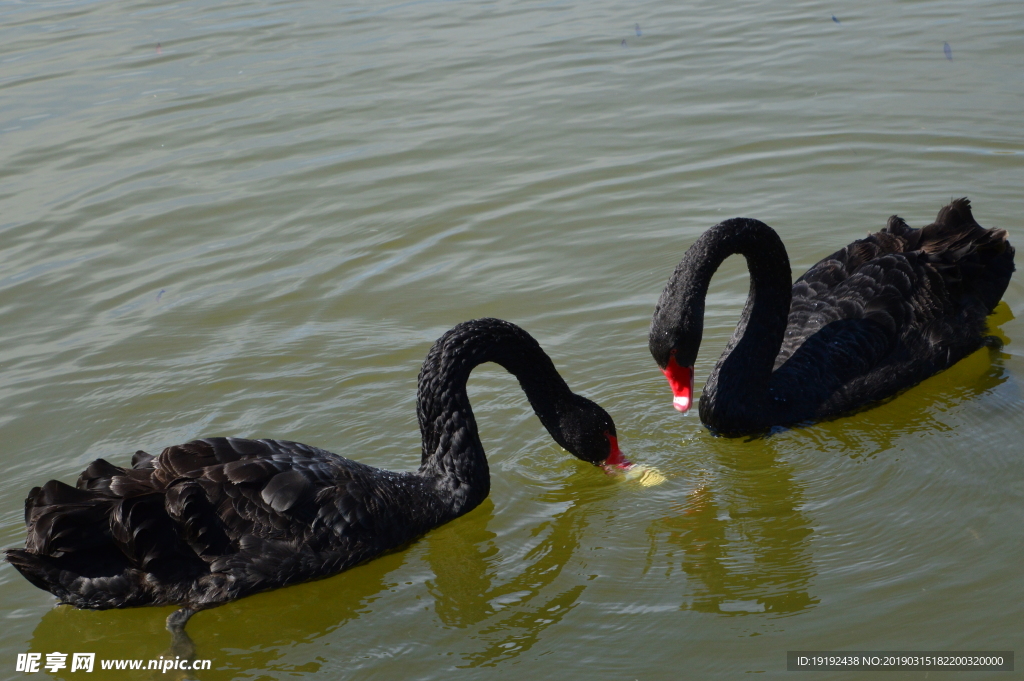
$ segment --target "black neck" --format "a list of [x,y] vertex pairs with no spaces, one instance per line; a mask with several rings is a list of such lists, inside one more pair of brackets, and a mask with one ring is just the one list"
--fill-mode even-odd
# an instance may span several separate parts
[[456,515],[466,512],[485,499],[489,491],[488,466],[466,390],[466,384],[472,370],[481,363],[495,362],[517,377],[535,412],[554,439],[565,447],[559,428],[559,414],[570,405],[573,394],[537,342],[521,328],[499,319],[479,319],[459,324],[436,342],[429,352],[419,376],[417,411],[422,438],[422,461],[419,474],[435,478],[453,497],[453,510]]
[[651,330],[651,350],[660,365],[672,349],[676,349],[679,364],[693,364],[701,341],[704,318],[704,303],[711,277],[725,259],[732,254],[741,254],[746,258],[750,275],[750,290],[736,330],[720,360],[706,382],[700,403],[702,420],[706,409],[727,410],[737,408],[745,411],[758,410],[767,417],[769,408],[768,382],[785,333],[792,292],[791,270],[785,248],[775,231],[758,220],[739,218],[720,223],[703,234],[687,252],[669,281],[660,299]]

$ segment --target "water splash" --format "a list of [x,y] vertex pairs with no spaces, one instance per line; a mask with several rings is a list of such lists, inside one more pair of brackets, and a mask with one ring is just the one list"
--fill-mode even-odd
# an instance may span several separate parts
[[667,477],[654,467],[642,465],[634,465],[625,470],[625,480],[634,481],[645,487],[650,487],[660,485],[666,481]]

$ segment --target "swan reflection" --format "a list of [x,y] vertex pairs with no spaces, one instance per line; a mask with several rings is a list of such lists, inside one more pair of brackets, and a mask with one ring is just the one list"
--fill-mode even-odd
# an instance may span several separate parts
[[[212,669],[200,672],[201,679],[233,679],[255,668],[274,673],[318,672],[327,660],[318,656],[310,659],[308,644],[359,618],[380,595],[397,586],[388,576],[400,570],[409,552],[400,550],[330,578],[258,594],[198,613],[189,624],[189,632],[196,646],[195,658],[213,660]],[[59,606],[45,613],[34,632],[26,652],[65,652],[92,652],[96,654],[96,672],[102,659],[157,659],[168,654],[169,636],[163,620],[174,607],[95,611]],[[144,671],[125,678],[193,678],[181,672]],[[73,680],[79,676],[76,672],[65,677]],[[59,671],[53,678],[64,678]]]
[[[426,557],[434,576],[427,583],[438,618],[449,627],[472,630],[463,640],[482,642],[478,649],[461,654],[465,667],[491,667],[529,651],[541,638],[546,629],[559,623],[577,604],[586,587],[577,580],[559,578],[567,563],[573,558],[587,528],[595,519],[593,510],[599,500],[616,493],[617,484],[594,486],[592,471],[581,468],[568,476],[558,487],[525,502],[539,504],[542,510],[527,516],[540,519],[528,528],[519,527],[501,537],[490,529],[493,507],[487,501],[485,513],[477,512],[428,535]],[[514,537],[528,534],[528,538],[516,547]]]
[[679,571],[689,577],[689,594],[684,600],[683,609],[733,615],[756,612],[795,613],[813,607],[820,600],[808,591],[815,575],[810,547],[811,521],[801,509],[804,503],[804,484],[795,479],[791,465],[778,460],[770,447],[758,447],[767,441],[747,443],[716,439],[719,446],[720,475],[691,492],[672,515],[658,519],[648,527],[649,547],[645,572],[664,564],[667,578]]

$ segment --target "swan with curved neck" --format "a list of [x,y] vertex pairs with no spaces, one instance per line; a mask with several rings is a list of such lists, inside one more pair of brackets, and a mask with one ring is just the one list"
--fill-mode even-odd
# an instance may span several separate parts
[[7,559],[34,585],[77,607],[99,609],[135,606],[177,604],[182,608],[168,619],[168,627],[179,633],[191,613],[254,593],[334,574],[410,542],[427,531],[474,509],[489,493],[488,465],[465,388],[471,370],[483,362],[496,362],[515,375],[544,426],[559,445],[586,462],[611,467],[624,466],[611,417],[600,406],[572,392],[538,343],[517,325],[493,318],[461,323],[442,336],[430,350],[419,375],[417,412],[422,438],[422,464],[417,472],[393,472],[364,465],[318,448],[289,441],[207,438],[168,448],[156,457],[137,451],[128,469],[97,459],[81,474],[75,487],[53,480],[31,491],[26,502],[27,537],[24,549],[7,549]]
[[705,300],[711,277],[726,257],[736,253],[746,257],[751,287],[736,330],[706,382],[699,402],[699,418],[714,431],[726,435],[740,435],[837,416],[891,396],[956,363],[985,344],[986,319],[1003,295],[1015,266],[1005,230],[983,228],[974,221],[968,199],[958,199],[942,209],[933,224],[916,230],[894,215],[885,228],[824,258],[793,283],[786,249],[776,232],[758,220],[737,217],[710,228],[691,246],[669,280],[656,306],[649,337],[650,351],[672,386],[675,407],[684,413],[692,404],[694,366],[702,338]]

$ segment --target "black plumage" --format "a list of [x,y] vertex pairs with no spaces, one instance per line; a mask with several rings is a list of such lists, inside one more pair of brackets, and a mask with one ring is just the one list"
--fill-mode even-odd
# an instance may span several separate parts
[[539,418],[555,440],[576,457],[600,465],[620,462],[613,421],[598,405],[571,392],[537,342],[521,328],[499,319],[480,319],[456,325],[433,345],[419,375],[417,410],[422,437],[422,464],[417,472],[393,472],[368,466],[312,446],[286,441],[212,437],[170,447],[155,457],[139,451],[127,469],[96,459],[80,476],[75,488],[53,479],[30,492],[25,505],[27,537],[24,549],[7,549],[7,559],[32,583],[77,608],[100,608],[176,604],[184,607],[168,620],[180,630],[191,612],[258,592],[336,573],[398,547],[477,506],[489,493],[489,471],[465,387],[472,368],[492,360],[515,374]]
[[730,219],[709,229],[688,250],[663,291],[653,317],[649,340],[650,352],[672,382],[674,372],[680,372],[675,384],[690,378],[701,340],[705,298],[711,277],[725,258],[734,253],[745,255],[750,273],[750,291],[736,331],[706,382],[699,403],[700,418],[710,429],[725,435],[738,435],[837,416],[893,395],[950,366],[984,345],[987,318],[1005,291],[1014,268],[1014,251],[1003,229],[984,229],[974,220],[969,200],[962,198],[943,208],[933,224],[916,230],[894,215],[885,228],[824,258],[792,284],[788,257],[779,236],[761,221],[743,218]]

